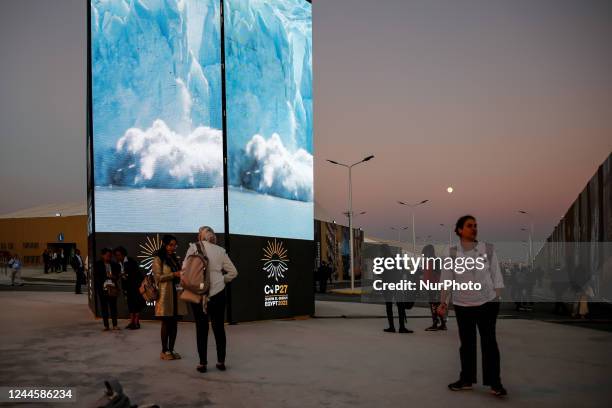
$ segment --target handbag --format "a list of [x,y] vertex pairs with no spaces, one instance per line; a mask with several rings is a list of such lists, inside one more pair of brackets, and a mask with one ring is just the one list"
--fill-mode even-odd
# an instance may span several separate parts
[[154,277],[152,273],[148,273],[144,278],[139,288],[139,292],[145,301],[152,302],[158,300],[159,296],[159,290],[155,281]]
[[179,297],[182,301],[199,304],[201,303],[206,304],[208,294],[210,287],[210,274],[208,268],[208,258],[204,247],[201,242],[196,242],[196,253],[187,257],[181,279],[181,285],[183,289]]

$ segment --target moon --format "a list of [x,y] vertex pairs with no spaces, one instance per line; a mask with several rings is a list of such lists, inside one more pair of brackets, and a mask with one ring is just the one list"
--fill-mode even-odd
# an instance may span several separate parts
[[446,189],[449,194],[453,192],[454,191],[453,187],[449,187],[451,186],[447,187],[447,189]]

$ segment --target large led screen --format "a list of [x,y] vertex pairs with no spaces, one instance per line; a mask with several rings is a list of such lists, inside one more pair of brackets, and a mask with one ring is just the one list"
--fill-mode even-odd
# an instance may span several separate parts
[[220,0],[91,0],[91,93],[95,225],[95,232],[194,232],[202,224],[211,225],[218,233],[224,230],[224,206],[220,8]]
[[224,0],[224,17],[226,76],[229,220],[230,231],[235,234],[303,239],[313,240],[313,186],[312,23],[311,4],[304,0]]

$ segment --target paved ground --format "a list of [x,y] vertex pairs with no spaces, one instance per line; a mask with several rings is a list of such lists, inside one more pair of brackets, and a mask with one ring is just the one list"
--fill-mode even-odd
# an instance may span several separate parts
[[[180,324],[176,349],[183,354],[184,360],[165,362],[159,360],[159,325],[155,322],[145,322],[141,331],[101,332],[101,322],[94,320],[87,308],[85,296],[54,292],[4,292],[0,293],[0,385],[25,385],[72,386],[77,388],[79,401],[73,406],[85,407],[101,394],[103,379],[118,376],[134,403],[155,402],[165,407],[196,407],[214,405],[225,407],[390,407],[409,406],[426,407],[467,406],[557,407],[572,406],[591,407],[608,406],[612,398],[612,333],[529,320],[507,319],[499,320],[499,336],[502,355],[502,376],[511,395],[504,401],[497,400],[480,387],[471,392],[453,393],[446,389],[446,384],[457,377],[458,366],[456,326],[451,318],[449,332],[423,332],[427,319],[411,319],[411,326],[418,331],[411,335],[383,333],[384,319],[368,317],[383,315],[383,306],[335,302],[317,302],[317,319],[258,322],[227,326],[229,341],[228,372],[211,371],[203,375],[196,372],[195,334],[193,324]],[[214,347],[210,344],[209,359],[214,362]],[[412,315],[425,315],[423,310],[413,309]],[[347,314],[356,318],[333,318]]]
[[[45,274],[42,266],[27,266],[22,268],[21,275],[22,280],[26,283],[64,283],[68,284],[70,283],[74,284],[76,277],[76,273],[69,266],[66,272],[50,272]],[[0,285],[10,284],[10,269],[5,270],[0,268]]]

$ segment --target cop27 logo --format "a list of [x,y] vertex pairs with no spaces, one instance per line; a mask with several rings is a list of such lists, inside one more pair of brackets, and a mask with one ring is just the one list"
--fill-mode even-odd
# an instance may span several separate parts
[[146,236],[146,241],[140,244],[139,245],[141,249],[138,257],[140,260],[140,266],[148,272],[151,272],[154,259],[157,253],[162,246],[162,242],[159,237],[159,233],[153,238]]
[[287,256],[287,250],[283,247],[283,243],[274,239],[274,241],[268,241],[266,246],[263,250],[264,256],[261,260],[264,262],[263,269],[267,274],[267,278],[273,278],[277,281],[281,278],[285,277],[284,273],[288,270],[287,264],[289,260]]

